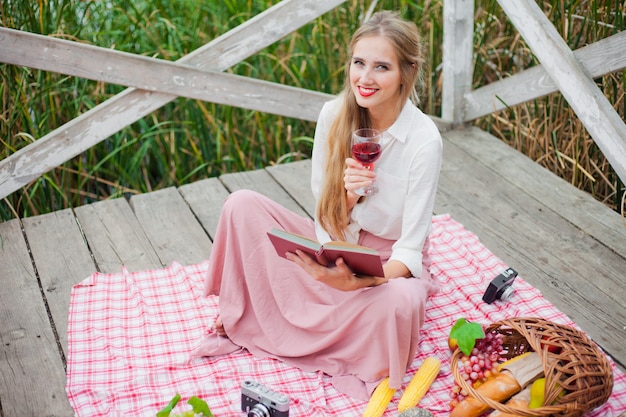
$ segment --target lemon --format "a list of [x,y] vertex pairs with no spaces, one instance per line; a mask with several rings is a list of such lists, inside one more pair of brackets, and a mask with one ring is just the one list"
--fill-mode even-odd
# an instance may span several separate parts
[[545,393],[545,378],[539,378],[532,383],[530,390],[530,400],[528,406],[531,409],[542,407],[544,405]]

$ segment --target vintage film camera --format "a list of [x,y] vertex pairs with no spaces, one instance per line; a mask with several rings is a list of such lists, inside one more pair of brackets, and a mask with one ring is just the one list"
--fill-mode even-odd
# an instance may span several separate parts
[[508,268],[491,281],[482,298],[486,303],[490,304],[499,299],[503,301],[508,301],[513,292],[512,285],[518,274],[513,268]]
[[289,417],[289,398],[284,394],[276,392],[261,384],[252,380],[247,379],[242,382],[242,411],[246,412],[248,417]]

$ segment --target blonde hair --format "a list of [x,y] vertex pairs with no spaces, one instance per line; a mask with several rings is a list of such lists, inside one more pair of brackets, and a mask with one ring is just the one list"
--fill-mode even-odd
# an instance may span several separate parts
[[364,38],[378,36],[383,36],[391,43],[398,58],[401,75],[401,87],[396,106],[398,115],[409,98],[417,105],[419,101],[418,89],[422,83],[422,69],[424,62],[421,41],[416,25],[399,17],[398,13],[383,11],[375,14],[354,33],[349,46],[349,60],[346,67],[344,87],[340,96],[342,101],[340,110],[329,131],[325,178],[317,205],[317,219],[325,230],[336,239],[345,240],[345,229],[347,225],[348,216],[343,179],[343,172],[345,168],[345,159],[351,156],[350,146],[352,133],[356,128],[372,127],[368,110],[359,106],[350,86],[349,73],[353,51],[357,42]]

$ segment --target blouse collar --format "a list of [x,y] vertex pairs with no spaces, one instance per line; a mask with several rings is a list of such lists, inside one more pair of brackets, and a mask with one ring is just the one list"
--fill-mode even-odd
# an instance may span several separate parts
[[396,120],[385,132],[401,142],[406,142],[413,119],[414,119],[417,108],[410,100],[407,100],[401,112]]

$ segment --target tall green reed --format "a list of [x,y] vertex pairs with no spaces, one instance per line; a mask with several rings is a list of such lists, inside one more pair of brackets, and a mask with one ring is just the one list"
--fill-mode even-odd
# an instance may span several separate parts
[[[25,217],[108,198],[140,193],[231,172],[252,169],[309,157],[314,123],[204,102],[179,98],[59,167],[0,202],[0,218]],[[216,2],[192,0],[90,1],[68,0],[1,0],[0,23],[4,26],[168,60],[178,59],[278,2],[266,0],[227,0]],[[373,3],[376,9],[397,10],[418,24],[424,38],[428,59],[422,105],[427,114],[440,115],[441,49],[443,33],[442,0],[351,0],[232,68],[229,72],[333,94],[341,91],[347,42]],[[490,115],[475,122],[614,208],[619,200],[621,183],[562,97],[554,95]],[[122,87],[7,65],[0,65],[1,124],[0,129],[0,160],[122,91]],[[474,88],[537,64],[536,59],[493,0],[476,1]],[[624,5],[614,0],[590,2],[553,0],[540,3],[572,49],[624,29]],[[623,72],[598,79],[611,102],[624,114],[624,82]]]

